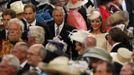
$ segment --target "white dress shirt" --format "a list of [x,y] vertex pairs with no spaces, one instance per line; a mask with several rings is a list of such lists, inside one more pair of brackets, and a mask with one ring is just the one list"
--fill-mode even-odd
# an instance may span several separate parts
[[27,23],[27,27],[31,27],[28,25],[35,26],[36,24],[36,20],[34,20],[31,24]]
[[55,28],[54,26],[55,30],[55,37],[56,35],[56,31],[59,26],[59,35],[64,25],[64,22],[62,22],[62,24],[58,26],[55,22],[55,26],[54,24]]
[[[38,73],[39,74],[41,74],[42,71],[41,70],[39,67],[32,67],[31,65],[30,70],[30,71],[34,71]],[[35,69],[36,69],[36,70],[35,71]]]

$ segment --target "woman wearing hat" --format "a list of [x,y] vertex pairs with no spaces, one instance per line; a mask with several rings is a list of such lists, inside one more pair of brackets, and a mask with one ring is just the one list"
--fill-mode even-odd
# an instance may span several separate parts
[[[97,41],[97,45],[95,46],[102,48],[106,50],[110,50],[111,47],[110,46],[106,41],[105,38],[105,34],[104,30],[102,26],[102,18],[99,11],[96,10],[91,7],[89,8],[88,9],[89,13],[88,11],[89,14],[87,15],[91,25],[90,33],[94,35]],[[101,41],[101,42],[100,43],[100,41]]]

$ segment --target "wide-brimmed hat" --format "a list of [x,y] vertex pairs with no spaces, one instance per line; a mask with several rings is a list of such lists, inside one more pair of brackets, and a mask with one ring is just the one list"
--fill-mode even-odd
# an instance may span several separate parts
[[67,5],[67,8],[72,9],[80,7],[83,5],[84,5],[89,1],[87,0],[70,0]]
[[111,58],[110,53],[107,52],[107,51],[100,48],[90,48],[86,49],[89,50],[84,54],[83,55],[84,59],[85,57],[94,58],[100,59],[106,61],[111,62],[112,60],[112,56]]
[[16,13],[17,14],[23,13],[24,11],[24,3],[23,5],[22,1],[16,1],[10,4],[10,9],[14,10]]
[[48,40],[48,43],[47,43],[45,48],[49,51],[58,55],[64,55],[67,49],[67,45],[64,41],[59,39],[59,38],[56,37],[52,40]]
[[119,48],[117,52],[113,52],[109,54],[112,56],[114,62],[117,62],[122,65],[128,62],[130,62],[131,58],[132,52],[125,48]]
[[83,43],[88,36],[89,34],[89,32],[84,30],[72,30],[74,31],[70,32],[69,36],[72,41],[73,41],[73,40],[78,42]]
[[48,73],[52,74],[56,74],[57,73],[63,75],[80,75],[80,71],[76,68],[72,66],[69,65],[69,59],[67,57],[61,56],[59,57],[58,57],[52,60],[52,62],[51,60],[49,64],[40,63],[39,66],[42,70]]

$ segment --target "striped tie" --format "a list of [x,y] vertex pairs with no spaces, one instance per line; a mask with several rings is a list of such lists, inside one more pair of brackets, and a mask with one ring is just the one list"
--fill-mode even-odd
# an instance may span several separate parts
[[56,32],[56,36],[59,35],[59,27],[57,27]]

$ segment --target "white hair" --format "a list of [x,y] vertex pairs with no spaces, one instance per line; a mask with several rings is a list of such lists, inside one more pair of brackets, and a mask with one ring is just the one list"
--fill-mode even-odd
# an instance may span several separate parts
[[2,60],[6,60],[8,63],[8,65],[16,67],[18,70],[20,66],[20,62],[19,59],[15,56],[11,54],[7,54],[9,55],[4,55],[2,59]]
[[58,10],[62,12],[63,14],[64,16],[65,14],[65,10],[62,8],[64,7],[56,6],[53,11]]
[[36,42],[40,44],[43,44],[45,40],[45,32],[43,28],[39,26],[30,26],[28,34],[28,36],[31,36],[36,38]]
[[12,18],[14,19],[10,19],[8,23],[8,26],[10,26],[10,24],[15,23],[17,23],[17,25],[21,26],[21,31],[24,32],[24,23],[20,20],[17,18]]
[[45,57],[47,54],[47,52],[45,48],[42,44],[36,44],[32,45],[29,49],[34,48],[38,49],[39,53],[38,51],[39,55],[43,58],[45,58]]
[[14,47],[14,48],[18,46],[20,51],[27,52],[28,48],[28,44],[25,42],[17,42]]

